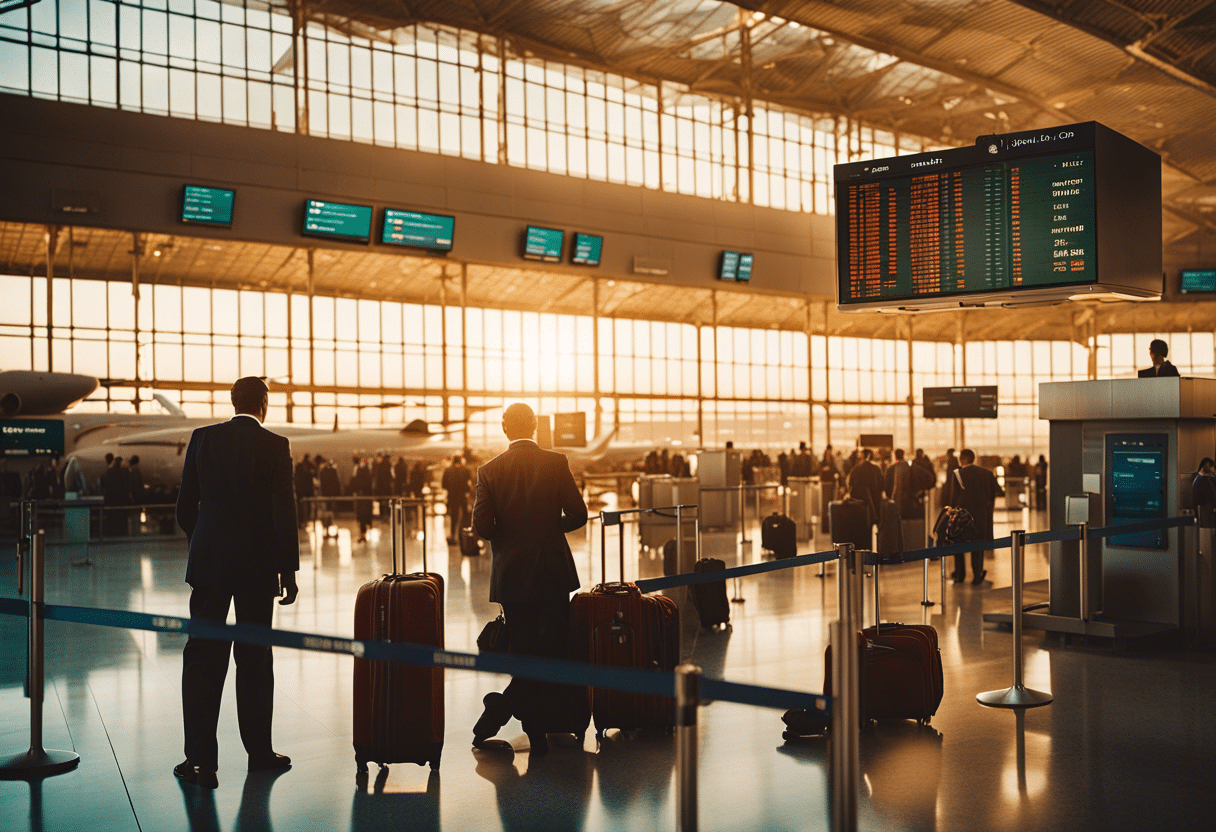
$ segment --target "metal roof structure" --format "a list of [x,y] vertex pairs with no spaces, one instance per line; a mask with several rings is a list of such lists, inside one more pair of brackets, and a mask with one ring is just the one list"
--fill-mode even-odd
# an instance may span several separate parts
[[460,27],[507,39],[514,50],[670,84],[664,94],[678,96],[682,91],[766,101],[809,113],[846,115],[865,124],[946,144],[971,144],[977,136],[1096,120],[1159,152],[1163,158],[1164,241],[1169,244],[1204,228],[1216,232],[1216,144],[1210,134],[1216,119],[1216,4],[1209,0],[964,0],[741,0],[731,3],[714,0],[306,0],[306,14],[333,26],[391,37],[393,28],[418,23]]

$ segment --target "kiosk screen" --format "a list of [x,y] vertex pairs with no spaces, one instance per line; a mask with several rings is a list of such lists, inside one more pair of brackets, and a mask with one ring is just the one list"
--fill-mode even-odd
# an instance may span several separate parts
[[[1166,458],[1168,439],[1166,434],[1108,434],[1106,438],[1106,521],[1108,525],[1135,523],[1164,518],[1166,514]],[[1167,539],[1165,529],[1111,536],[1108,545],[1130,548],[1167,549]]]

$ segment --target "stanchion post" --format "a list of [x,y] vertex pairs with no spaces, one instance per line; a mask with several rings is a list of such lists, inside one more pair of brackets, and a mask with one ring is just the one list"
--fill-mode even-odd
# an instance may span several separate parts
[[880,614],[880,565],[876,563],[873,568],[874,600],[874,623],[876,627],[880,625],[881,621]]
[[698,713],[700,701],[701,668],[690,664],[682,664],[675,669],[676,738],[677,756],[676,762],[678,793],[677,803],[678,829],[682,832],[695,832],[698,828]]
[[738,495],[738,504],[740,531],[740,540],[741,544],[748,544],[751,542],[747,537],[745,518],[745,502],[744,487],[742,483],[737,487]]
[[[932,526],[931,521],[932,507],[931,490],[924,493],[924,514],[925,532],[924,543],[927,549],[931,544],[932,536]],[[929,607],[934,606],[934,602],[930,601],[928,588],[929,574],[929,559],[925,558],[923,562],[923,574],[922,578],[923,592],[922,606]]]
[[676,515],[677,525],[676,523],[677,560],[676,569],[678,573],[682,571],[684,562],[683,545],[682,505],[676,505]]
[[838,555],[837,575],[839,620],[831,624],[833,697],[830,747],[831,817],[833,832],[855,832],[857,825],[857,799],[860,780],[859,747],[859,727],[860,717],[858,632],[861,628],[861,584],[857,553],[851,543],[834,544]]
[[1088,523],[1084,522],[1077,524],[1079,536],[1079,578],[1080,582],[1079,617],[1082,622],[1088,621],[1090,612],[1088,562],[1089,556],[1088,533]]
[[[32,534],[25,550],[29,558],[22,557],[20,569],[24,570],[24,560],[28,559],[30,567],[30,609],[28,623],[28,682],[30,702],[30,745],[27,751],[0,761],[0,779],[36,779],[68,771],[79,763],[79,755],[71,751],[44,749],[43,744],[44,653],[44,634],[43,630],[45,535],[41,529]],[[22,522],[23,532],[33,520],[35,508],[33,501],[25,501],[22,505]]]
[[1025,530],[1016,530],[1011,533],[1011,547],[1013,607],[1012,614],[1014,662],[1014,684],[1010,688],[979,693],[976,698],[979,703],[990,707],[1019,708],[1042,706],[1053,702],[1053,696],[1049,693],[1026,688],[1023,683],[1022,626],[1023,604],[1023,577]]

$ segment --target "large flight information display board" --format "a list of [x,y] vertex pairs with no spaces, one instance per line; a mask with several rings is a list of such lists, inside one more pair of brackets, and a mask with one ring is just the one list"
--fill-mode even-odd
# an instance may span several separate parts
[[[836,166],[839,302],[842,307],[888,299],[918,301],[994,293],[1015,294],[1034,289],[1091,285],[1099,281],[1100,176],[1096,125],[1092,123],[1038,133],[987,137],[975,146]],[[1154,157],[1159,175],[1159,158],[1124,137],[1101,128],[1107,133]],[[1149,239],[1160,231],[1159,210],[1157,224],[1146,233]]]

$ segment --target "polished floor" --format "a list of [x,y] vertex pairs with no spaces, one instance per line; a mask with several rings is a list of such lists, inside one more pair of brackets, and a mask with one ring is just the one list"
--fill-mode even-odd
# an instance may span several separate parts
[[[503,676],[448,670],[445,752],[440,772],[401,764],[365,788],[357,787],[351,740],[351,659],[276,649],[275,746],[293,758],[294,768],[277,776],[247,775],[236,723],[230,672],[220,730],[220,788],[212,793],[177,783],[170,771],[181,758],[181,636],[48,622],[46,747],[75,749],[83,758],[78,770],[39,782],[0,781],[0,830],[191,832],[278,830],[657,830],[675,828],[674,751],[671,737],[609,735],[598,745],[592,731],[581,748],[555,739],[551,755],[531,760],[526,738],[513,721],[502,734],[516,749],[513,756],[475,751],[469,743],[483,694],[506,684]],[[936,570],[928,587],[936,606],[923,608],[920,564],[885,569],[880,579],[883,620],[932,623],[940,632],[947,693],[930,728],[907,722],[880,725],[862,735],[861,830],[1213,830],[1216,824],[1216,657],[1174,645],[1143,645],[1116,652],[1101,646],[1072,646],[1033,630],[1023,636],[1027,686],[1053,692],[1053,704],[1021,713],[982,708],[974,694],[1012,684],[1012,634],[982,621],[982,612],[1009,609],[1008,552],[989,557],[986,585],[949,585],[942,604]],[[827,747],[823,739],[784,744],[780,712],[716,701],[701,709],[699,822],[703,830],[799,830],[827,828]],[[686,615],[682,652],[712,675],[736,681],[817,691],[822,685],[827,626],[835,617],[835,582],[812,567],[744,579],[728,632],[700,631]],[[92,546],[93,567],[73,567],[82,549],[52,545],[48,557],[48,601],[186,615],[184,541],[163,539]],[[301,534],[300,602],[276,611],[277,627],[350,636],[355,589],[389,567],[386,540],[354,543],[345,527],[335,542]],[[447,646],[467,650],[496,608],[486,600],[490,558],[463,558],[434,530],[428,566],[446,575]],[[29,704],[22,694],[24,621],[0,614],[0,757],[26,748]],[[739,544],[737,534],[705,534],[704,550],[733,564],[760,559],[759,542]],[[592,549],[582,532],[570,536],[585,585],[600,578],[598,529]],[[627,577],[659,575],[662,562],[628,538]],[[1027,581],[1047,577],[1046,547],[1031,547],[1027,557]],[[1036,515],[998,512],[998,529],[1035,528]],[[13,569],[0,575],[0,595],[15,595]],[[872,581],[867,581],[867,622],[872,613]]]

